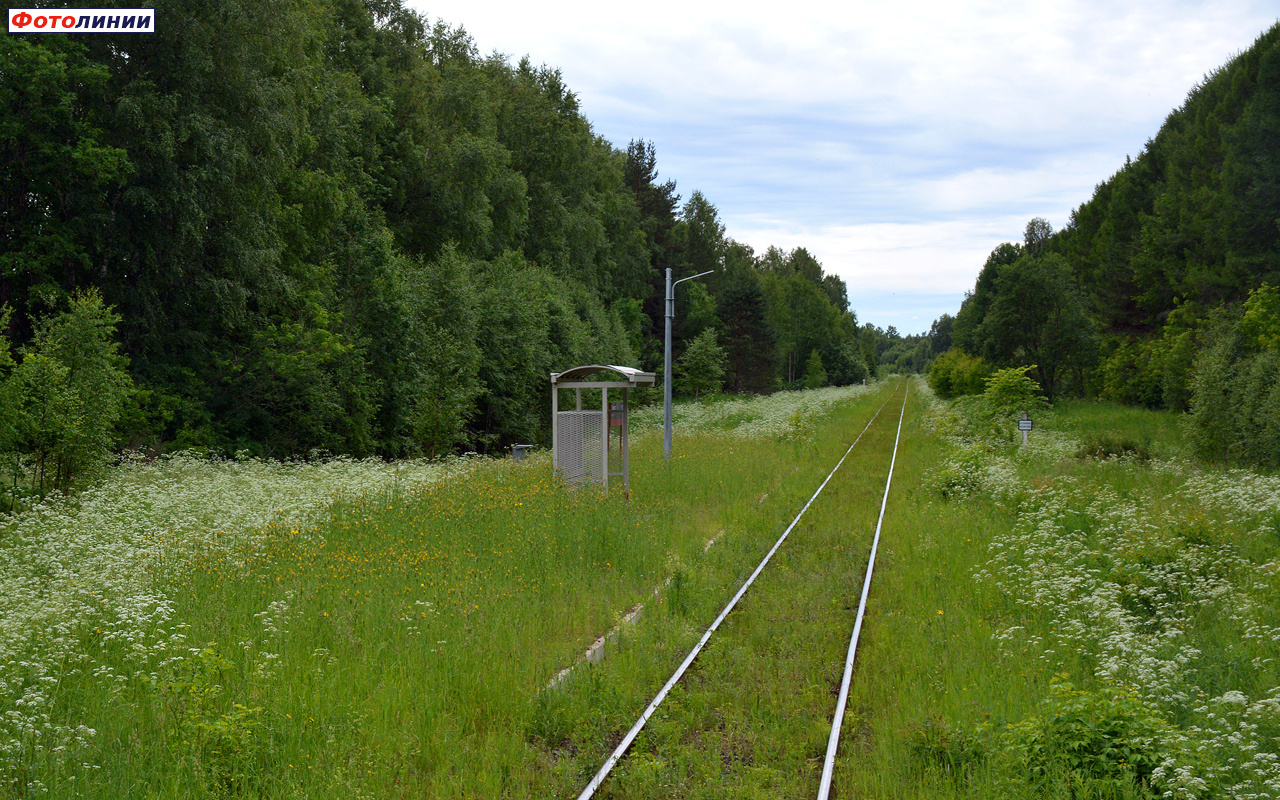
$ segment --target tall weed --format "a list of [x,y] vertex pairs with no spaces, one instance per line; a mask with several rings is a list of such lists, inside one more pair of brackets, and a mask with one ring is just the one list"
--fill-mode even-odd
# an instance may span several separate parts
[[[1056,431],[1036,430],[1036,446],[1014,450],[980,434],[984,423],[960,403],[932,410],[935,427],[950,434],[957,454],[933,472],[933,490],[953,500],[970,494],[997,500],[1017,512],[1011,531],[991,537],[988,561],[975,571],[974,579],[997,589],[1024,612],[1006,621],[994,636],[1008,654],[1030,652],[1051,672],[1069,672],[1081,688],[1060,679],[1038,713],[1012,726],[1005,741],[1041,785],[1069,786],[1076,797],[1085,780],[1097,796],[1139,796],[1148,791],[1168,798],[1280,797],[1280,764],[1275,757],[1280,671],[1274,658],[1280,635],[1275,578],[1278,550],[1266,533],[1280,509],[1280,479],[1246,471],[1206,472],[1186,462],[1153,457],[1145,448],[1116,446],[1122,434],[1098,447]],[[1064,464],[1080,453],[1103,455],[1097,451],[1125,450],[1124,458],[1066,470]]]

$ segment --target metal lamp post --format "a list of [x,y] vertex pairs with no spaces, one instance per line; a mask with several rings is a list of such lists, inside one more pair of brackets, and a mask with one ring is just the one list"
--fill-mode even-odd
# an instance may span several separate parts
[[672,268],[666,268],[665,273],[666,284],[665,301],[665,335],[664,368],[664,458],[670,459],[672,447],[672,414],[671,410],[672,400],[672,350],[671,346],[672,324],[675,315],[674,296],[674,287],[679,283],[709,274],[715,270],[710,270],[672,282]]

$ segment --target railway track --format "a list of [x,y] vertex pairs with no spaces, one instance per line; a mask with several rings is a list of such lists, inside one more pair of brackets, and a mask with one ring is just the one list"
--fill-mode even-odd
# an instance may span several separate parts
[[836,709],[832,716],[832,724],[817,796],[819,800],[825,800],[829,797],[834,776],[834,765],[844,718],[854,663],[873,575],[880,537],[900,441],[902,423],[905,413],[907,396],[905,392],[898,422],[894,446],[871,548],[866,567],[862,591],[853,629],[850,638]]
[[[683,680],[708,645],[714,647],[723,637],[713,640],[721,626],[747,595],[749,590],[763,574],[766,581],[774,577],[764,571],[811,508],[824,517],[824,521],[834,518],[842,523],[854,520],[854,529],[845,528],[838,531],[829,523],[821,528],[827,537],[843,541],[836,549],[850,548],[850,537],[860,537],[869,526],[859,531],[863,518],[875,517],[875,528],[862,577],[862,590],[844,662],[843,675],[829,732],[826,737],[826,751],[817,796],[824,799],[829,796],[834,776],[834,766],[858,641],[864,618],[884,516],[896,461],[907,400],[910,393],[909,382],[904,381],[885,401],[866,424],[806,503],[721,611],[664,685],[657,693],[579,795],[577,800],[590,800],[604,787],[613,769],[626,758],[630,748],[675,687]],[[798,579],[800,583],[796,596],[806,595],[807,599],[799,602],[799,613],[766,619],[766,624],[798,626],[802,637],[814,633],[805,630],[804,607],[821,601],[826,592],[821,586],[805,587],[802,573]],[[864,439],[881,439],[883,448],[891,429],[893,437],[892,451],[887,465],[872,463],[877,453],[876,447],[862,446],[868,453],[861,459],[862,471],[845,470],[846,477],[837,478],[841,468]],[[822,557],[809,550],[823,545],[815,537],[816,521],[809,523],[805,533],[810,541],[794,542],[785,552],[789,554],[800,552],[801,556],[820,568]],[[900,389],[903,395],[895,430],[884,425],[872,428],[891,401],[897,397]],[[753,620],[761,616],[760,609],[749,610],[745,607],[733,616],[731,626],[748,627]],[[869,515],[866,500],[873,496],[866,487],[878,483],[880,475],[884,476],[883,492],[875,491],[879,498],[879,514],[875,516],[873,506]],[[829,624],[816,634],[824,641],[824,649],[829,650],[834,640],[843,643],[845,634],[832,632]],[[857,495],[857,501],[848,504],[857,508],[846,510],[841,504],[840,492],[847,501],[851,493]],[[795,568],[788,563],[782,569],[791,579],[796,579]],[[828,588],[847,588],[849,581],[836,578],[836,585]],[[759,631],[747,634],[747,638],[761,639]],[[835,484],[825,498],[823,493],[834,480]],[[736,695],[740,702],[750,702],[743,694]],[[725,676],[728,683],[734,683],[734,677],[730,674]],[[764,631],[764,639],[769,640],[769,633]]]

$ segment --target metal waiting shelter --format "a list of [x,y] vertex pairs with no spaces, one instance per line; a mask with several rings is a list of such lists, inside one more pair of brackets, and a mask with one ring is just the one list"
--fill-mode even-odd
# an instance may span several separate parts
[[[621,478],[624,490],[629,496],[629,448],[628,435],[629,389],[655,385],[655,374],[634,368],[614,365],[584,365],[558,373],[551,373],[553,467],[567,482],[581,484],[589,482],[599,483],[608,492],[610,477]],[[611,430],[617,427],[621,472],[610,472]],[[600,410],[582,408],[582,389],[599,389],[601,393]],[[572,389],[576,393],[574,410],[559,410],[560,389]],[[621,390],[621,402],[609,403],[609,389]],[[622,380],[600,379],[599,373],[612,373]]]

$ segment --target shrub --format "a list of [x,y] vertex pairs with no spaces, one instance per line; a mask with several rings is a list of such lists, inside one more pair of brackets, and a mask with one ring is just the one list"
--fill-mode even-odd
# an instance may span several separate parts
[[1036,368],[1035,364],[999,370],[987,380],[983,398],[994,413],[1000,415],[1032,410],[1045,407],[1047,403],[1041,393],[1039,384],[1025,373]]
[[704,393],[718,391],[723,385],[726,363],[726,356],[724,350],[718,343],[715,329],[707,327],[689,345],[675,366],[676,377],[682,390],[691,392],[697,397]]
[[1077,450],[1076,458],[1097,458],[1102,459],[1114,457],[1130,457],[1135,460],[1145,462],[1151,458],[1151,443],[1149,438],[1140,440],[1125,436],[1105,435],[1097,435],[1086,440]]
[[224,795],[240,792],[252,781],[262,727],[262,707],[250,708],[228,699],[228,685],[235,680],[235,666],[208,646],[191,657],[177,663],[172,674],[161,683],[161,694],[168,712],[166,718],[175,727],[173,739],[179,751],[203,776],[214,793]]
[[1240,377],[1242,384],[1238,409],[1239,423],[1237,434],[1240,438],[1240,460],[1245,463],[1272,468],[1280,467],[1280,350],[1266,350],[1252,356],[1243,364]]
[[1183,412],[1189,410],[1191,399],[1191,388],[1190,383],[1195,359],[1201,348],[1204,320],[1197,316],[1197,308],[1193,305],[1183,305],[1171,310],[1156,350],[1160,363],[1162,403],[1169,410]]
[[[10,344],[3,332],[7,329],[11,310],[6,306],[0,308],[0,476],[7,472],[15,484],[22,471],[18,443],[18,411],[21,401],[17,382],[8,379],[15,365],[10,352]],[[14,486],[5,486],[0,497],[0,511],[9,511],[13,503],[12,493]]]
[[1235,436],[1236,417],[1233,387],[1236,381],[1238,354],[1237,338],[1233,332],[1220,331],[1217,340],[1196,358],[1191,381],[1191,405],[1187,420],[1187,431],[1198,457],[1226,463],[1230,457]]
[[1225,463],[1238,463],[1267,467],[1280,467],[1280,347],[1272,347],[1272,328],[1280,325],[1270,317],[1271,289],[1265,285],[1247,301],[1242,318],[1220,320],[1210,339],[1210,343],[1195,360],[1191,384],[1191,406],[1187,421],[1188,434],[1199,457]]
[[927,487],[947,499],[963,499],[975,494],[980,488],[982,475],[987,463],[986,450],[977,446],[969,446],[961,449],[935,469],[927,473],[926,482]]
[[815,348],[811,352],[806,365],[805,380],[805,387],[809,389],[816,389],[827,385],[828,377],[818,350]]
[[1163,375],[1161,349],[1164,345],[1163,341],[1147,342],[1125,340],[1120,343],[1113,352],[1103,363],[1101,368],[1103,384],[1101,394],[1106,399],[1130,405],[1140,405],[1150,408],[1159,408],[1163,399]]
[[975,357],[957,349],[951,349],[935,360],[930,368],[928,379],[930,387],[941,397],[948,399],[963,395],[974,395],[982,393],[985,383],[992,371],[990,365],[980,357]]
[[1095,692],[1078,689],[1061,676],[1051,682],[1049,696],[1042,701],[1041,713],[1009,727],[1007,732],[1011,746],[1025,768],[1029,783],[1042,786],[1065,775],[1086,779],[1096,786],[1111,786],[1116,794],[1124,794],[1136,784],[1146,784],[1163,759],[1170,728],[1159,714],[1146,706],[1136,692],[1119,686],[1105,685]]
[[855,341],[845,340],[837,346],[826,348],[821,353],[821,359],[827,375],[827,381],[830,385],[843,386],[861,383],[869,377],[869,373],[866,362]]
[[1264,282],[1258,289],[1252,291],[1244,307],[1244,313],[1240,322],[1241,333],[1246,337],[1250,345],[1265,349],[1280,350],[1280,290]]
[[113,334],[120,318],[104,304],[96,290],[76,294],[69,310],[39,323],[32,345],[2,388],[11,417],[11,447],[29,456],[32,463],[31,487],[41,492],[49,488],[65,490],[78,478],[103,466],[114,444],[114,427],[134,386],[126,370],[127,360],[120,354]]

